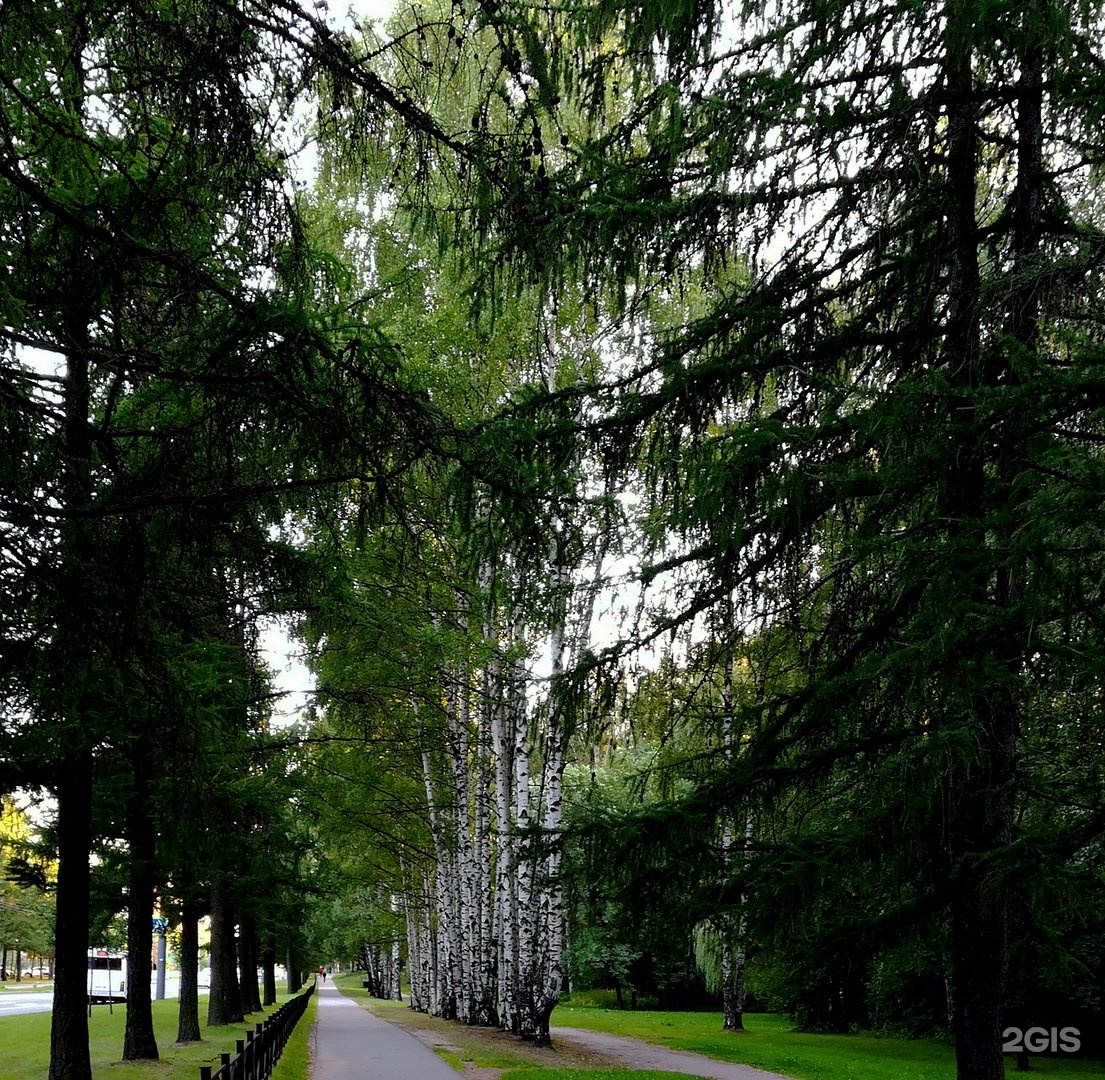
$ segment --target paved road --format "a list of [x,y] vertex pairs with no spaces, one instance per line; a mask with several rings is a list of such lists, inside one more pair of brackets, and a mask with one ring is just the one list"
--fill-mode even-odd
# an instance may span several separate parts
[[624,1066],[640,1069],[679,1072],[715,1080],[789,1080],[781,1075],[739,1064],[723,1062],[695,1053],[668,1049],[633,1038],[573,1028],[553,1026],[550,1030],[554,1039],[572,1042],[614,1057]]
[[53,995],[51,991],[8,991],[0,994],[0,1017],[14,1015],[52,1011]]
[[[45,990],[36,992],[9,990],[0,992],[0,1017],[11,1015],[18,1015],[41,1012],[48,1012],[52,1010],[53,990]],[[177,998],[179,989],[179,976],[169,974],[166,980],[166,998]],[[151,995],[156,997],[156,980],[151,980]],[[201,992],[206,992],[206,988],[201,988]]]
[[409,1033],[374,1016],[351,999],[344,996],[330,982],[318,985],[319,1005],[314,1033],[315,1045],[311,1073],[312,1080],[457,1080],[458,1073],[440,1057]]

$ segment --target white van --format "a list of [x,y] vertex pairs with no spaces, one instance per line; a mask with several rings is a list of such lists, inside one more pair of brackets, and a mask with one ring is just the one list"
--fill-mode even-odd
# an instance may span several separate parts
[[116,1001],[125,1001],[125,975],[126,953],[101,949],[96,949],[88,951],[88,1003],[108,1003]]

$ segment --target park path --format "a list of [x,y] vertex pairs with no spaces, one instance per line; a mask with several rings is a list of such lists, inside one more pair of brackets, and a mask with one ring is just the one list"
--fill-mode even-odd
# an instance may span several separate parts
[[317,1019],[314,1029],[314,1050],[310,1072],[311,1080],[457,1080],[458,1073],[434,1052],[406,1031],[376,1017],[353,1000],[341,994],[333,984],[320,982],[317,987],[318,1001]]
[[640,1069],[680,1072],[713,1080],[790,1080],[782,1075],[744,1065],[719,1061],[694,1052],[673,1050],[630,1037],[614,1035],[576,1028],[554,1026],[550,1029],[554,1040],[569,1041],[611,1057],[624,1066]]
[[[319,1003],[315,1028],[310,1080],[456,1080],[463,1075],[472,1080],[497,1078],[503,1070],[469,1067],[464,1074],[459,1074],[414,1033],[378,1017],[328,983],[319,982],[317,989]],[[724,1062],[695,1053],[670,1049],[633,1038],[559,1026],[550,1029],[556,1043],[566,1043],[598,1055],[612,1065],[682,1073],[714,1080],[790,1080],[782,1075],[738,1064]]]

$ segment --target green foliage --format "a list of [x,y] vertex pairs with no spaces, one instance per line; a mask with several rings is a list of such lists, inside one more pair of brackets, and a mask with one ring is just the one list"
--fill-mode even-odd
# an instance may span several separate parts
[[573,989],[614,988],[620,1005],[637,1005],[638,998],[688,1004],[701,1000],[703,988],[695,969],[693,928],[696,921],[697,895],[707,864],[686,858],[693,842],[681,831],[670,848],[651,845],[637,814],[642,803],[655,804],[669,786],[657,753],[644,744],[624,750],[611,751],[603,764],[569,766],[565,776],[566,820],[570,830],[563,863],[568,920],[567,966]]

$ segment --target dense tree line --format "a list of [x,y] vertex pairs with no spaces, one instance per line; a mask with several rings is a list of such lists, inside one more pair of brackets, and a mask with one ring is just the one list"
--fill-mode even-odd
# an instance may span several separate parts
[[[85,977],[93,888],[112,893],[110,866],[91,880],[93,846],[121,839],[127,857],[115,880],[128,904],[129,1000],[124,1058],[155,1057],[146,967],[155,890],[180,907],[190,942],[194,921],[209,906],[219,933],[208,1020],[217,1023],[256,1006],[257,989],[236,973],[254,970],[258,934],[270,971],[280,913],[258,911],[251,898],[297,888],[294,868],[264,857],[264,848],[284,850],[284,762],[266,746],[266,687],[257,666],[258,618],[302,606],[325,586],[281,530],[315,495],[379,466],[382,475],[421,455],[433,415],[419,395],[397,386],[384,344],[360,338],[323,301],[334,266],[308,242],[291,172],[294,103],[326,73],[334,95],[355,93],[368,113],[360,138],[381,137],[390,116],[414,141],[441,138],[419,109],[360,71],[347,43],[309,11],[284,4],[6,4],[0,18],[3,55],[0,203],[3,222],[3,663],[3,785],[44,787],[57,805],[51,835],[59,866],[51,1077],[87,1077]],[[181,1035],[196,1036],[193,956],[186,970]]]
[[[707,820],[719,874],[713,907],[737,922],[757,901],[794,920],[843,908],[861,920],[815,919],[811,950],[788,981],[823,988],[792,1007],[814,1024],[858,1024],[887,957],[855,957],[857,935],[879,934],[889,952],[926,937],[935,960],[914,949],[919,966],[938,967],[963,1078],[1001,1076],[1000,1024],[1024,995],[1009,974],[1011,932],[1021,948],[1049,910],[1045,889],[1028,896],[1024,881],[1070,882],[1069,860],[1096,866],[1102,809],[1094,768],[1051,771],[1057,741],[1093,762],[1100,751],[1092,714],[1100,645],[1096,631],[1099,403],[1096,391],[1100,223],[1096,215],[1098,15],[1092,7],[949,2],[938,10],[816,2],[742,10],[659,4],[513,10],[486,17],[497,37],[506,112],[531,130],[515,199],[484,214],[477,239],[498,259],[481,295],[540,284],[549,305],[578,286],[624,332],[607,346],[608,370],[504,403],[527,461],[558,453],[569,431],[611,463],[609,492],[631,488],[642,502],[620,541],[643,556],[638,578],[656,600],[609,660],[664,636],[717,638],[712,691],[724,703],[728,665],[747,639],[786,638],[786,676],[754,675],[748,699],[719,705],[709,769],[627,837],[672,845]],[[462,43],[472,29],[454,6],[447,40]],[[424,33],[425,86],[441,77]],[[1080,878],[1085,904],[1094,897],[1093,870]],[[434,206],[439,224],[456,219],[448,204]],[[566,424],[544,426],[559,407]]]

